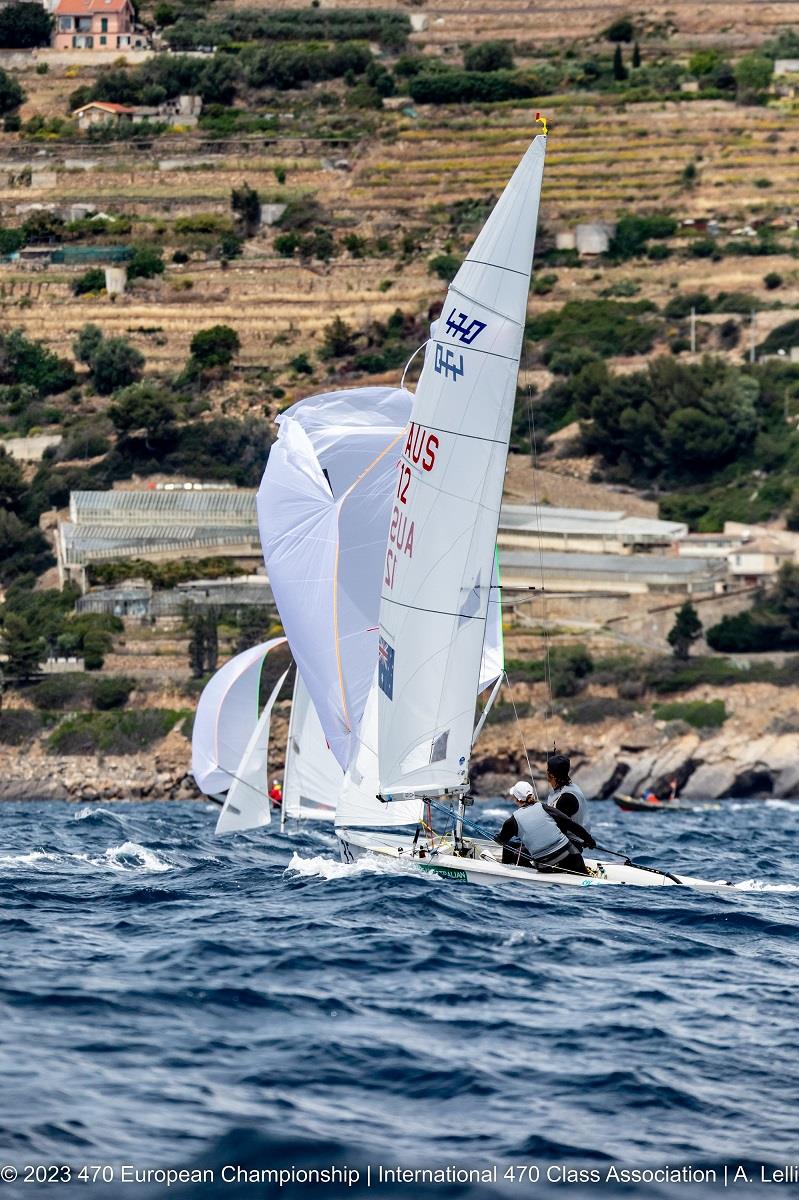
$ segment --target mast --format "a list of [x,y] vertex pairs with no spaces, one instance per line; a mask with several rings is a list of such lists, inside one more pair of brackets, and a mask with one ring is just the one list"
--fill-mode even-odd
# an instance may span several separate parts
[[[473,725],[493,573],[495,544],[526,313],[546,141],[542,134],[534,139],[449,288],[440,319],[433,326],[401,456],[387,543],[380,610],[379,669],[379,772],[382,797],[466,795]],[[460,804],[456,837],[462,841],[463,808]]]

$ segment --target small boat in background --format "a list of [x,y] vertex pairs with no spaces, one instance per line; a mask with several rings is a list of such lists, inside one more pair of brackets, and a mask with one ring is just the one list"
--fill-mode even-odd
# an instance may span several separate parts
[[689,812],[719,810],[722,806],[717,802],[696,802],[666,799],[637,798],[627,795],[621,794],[613,797],[614,802],[622,811],[629,812],[661,813],[666,812]]

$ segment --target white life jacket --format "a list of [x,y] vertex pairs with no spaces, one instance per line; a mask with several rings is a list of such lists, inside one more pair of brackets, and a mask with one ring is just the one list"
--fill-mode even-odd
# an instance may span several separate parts
[[589,805],[586,797],[578,785],[570,782],[550,792],[545,802],[554,807],[559,807],[557,803],[559,797],[564,794],[572,795],[578,802],[577,811],[573,814],[563,812],[587,831],[589,831]]
[[520,837],[531,858],[535,860],[548,859],[553,856],[560,857],[560,852],[571,850],[571,843],[564,833],[562,833],[554,819],[545,811],[540,801],[532,804],[517,808],[514,814]]

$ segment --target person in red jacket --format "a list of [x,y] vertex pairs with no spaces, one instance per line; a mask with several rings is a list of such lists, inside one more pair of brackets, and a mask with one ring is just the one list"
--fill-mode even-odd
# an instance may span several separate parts
[[269,797],[272,802],[272,806],[279,809],[282,805],[282,787],[279,780],[275,779],[268,793]]

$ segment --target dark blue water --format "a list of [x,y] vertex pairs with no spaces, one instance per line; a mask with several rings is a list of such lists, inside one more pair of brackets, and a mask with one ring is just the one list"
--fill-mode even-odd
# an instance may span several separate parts
[[[331,835],[213,837],[215,813],[202,805],[140,804],[108,808],[31,803],[2,805],[0,958],[0,1160],[21,1171],[17,1184],[0,1185],[0,1198],[43,1194],[223,1196],[248,1189],[219,1178],[223,1164],[272,1167],[498,1167],[496,1183],[372,1185],[373,1195],[439,1196],[535,1195],[543,1186],[502,1180],[509,1165],[595,1170],[600,1181],[558,1185],[568,1195],[720,1196],[724,1164],[753,1178],[799,1160],[798,891],[704,895],[676,889],[481,889],[412,872],[338,865]],[[602,844],[625,847],[639,860],[708,877],[799,883],[799,807],[769,803],[729,803],[719,812],[639,816],[596,805],[595,833]],[[628,1188],[607,1175],[609,1168],[664,1167],[717,1171],[717,1183],[644,1182]],[[183,1188],[121,1182],[122,1164],[142,1169],[204,1166],[215,1179]],[[367,1195],[363,1176],[357,1183],[252,1187],[250,1195]],[[72,1184],[42,1187],[22,1181],[27,1164],[66,1164],[73,1172]],[[76,1181],[73,1173],[104,1163],[111,1169],[106,1181]],[[498,827],[501,811],[491,808],[483,820]],[[767,1195],[796,1193],[772,1182]],[[740,1178],[731,1191],[753,1190]]]

